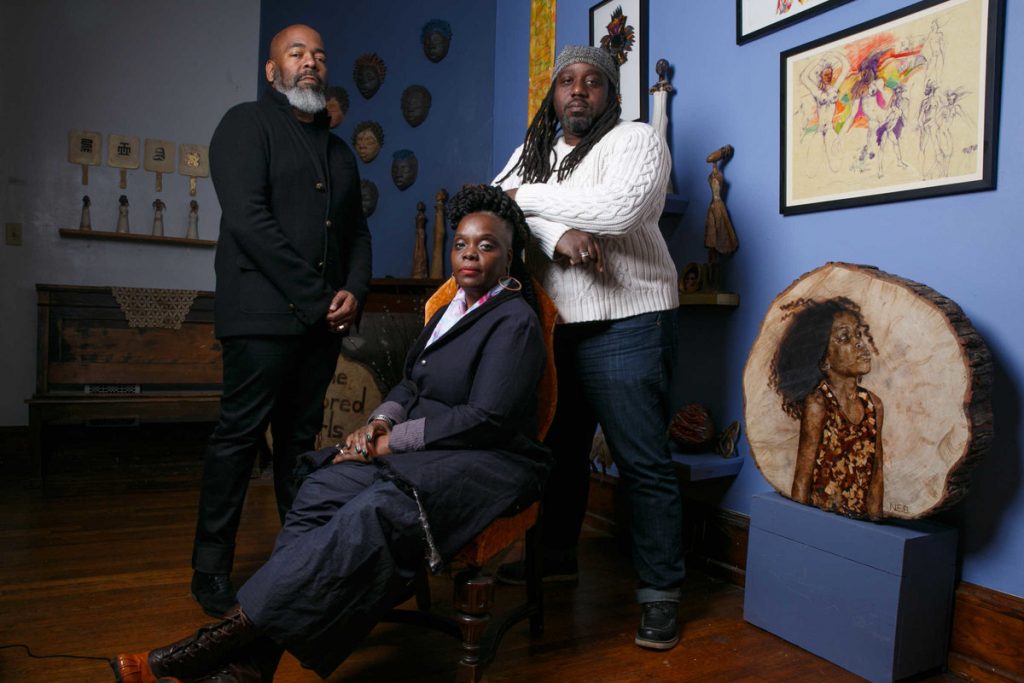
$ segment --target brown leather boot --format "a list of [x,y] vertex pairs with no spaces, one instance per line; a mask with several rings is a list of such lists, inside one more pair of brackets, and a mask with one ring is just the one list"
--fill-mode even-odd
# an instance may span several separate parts
[[232,661],[241,650],[260,635],[259,631],[238,607],[227,614],[223,621],[200,628],[195,634],[165,647],[138,654],[121,654],[110,661],[117,683],[156,683],[159,678],[174,678],[189,680],[205,675]]
[[261,670],[255,663],[248,661],[231,663],[199,679],[196,679],[190,683],[262,683],[264,679]]

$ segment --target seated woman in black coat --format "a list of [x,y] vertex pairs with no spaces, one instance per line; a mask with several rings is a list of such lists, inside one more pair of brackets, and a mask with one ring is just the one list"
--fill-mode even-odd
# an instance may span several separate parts
[[390,391],[368,424],[348,436],[344,447],[318,452],[327,463],[304,480],[270,558],[238,592],[239,608],[222,621],[170,646],[139,654],[119,655],[111,661],[118,682],[153,683],[160,677],[190,681],[260,681],[261,657],[282,647],[325,678],[335,669],[396,601],[424,560],[425,534],[419,518],[422,505],[439,557],[448,559],[499,515],[537,499],[550,466],[550,454],[536,442],[536,394],[546,355],[537,315],[523,295],[531,292],[520,258],[528,233],[521,209],[497,188],[480,186],[465,188],[452,198],[448,213],[455,230],[450,256],[458,291],[452,303],[432,317],[407,356],[404,380]]

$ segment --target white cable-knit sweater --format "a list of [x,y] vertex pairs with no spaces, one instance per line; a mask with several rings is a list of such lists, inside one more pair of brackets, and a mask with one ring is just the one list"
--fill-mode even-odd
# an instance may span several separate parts
[[[527,255],[527,264],[557,305],[562,320],[569,323],[619,319],[643,313],[670,309],[678,306],[676,270],[657,224],[665,202],[665,189],[670,170],[669,154],[662,138],[647,123],[621,122],[598,142],[564,182],[557,182],[557,170],[546,183],[523,184],[520,174],[499,183],[503,189],[517,188],[516,200],[524,212],[533,236],[533,251]],[[555,244],[570,227],[597,236],[604,259],[604,272],[599,274],[593,267],[573,266],[553,260]],[[555,145],[553,168],[573,150],[560,138]],[[494,182],[506,175],[522,153],[519,147]]]

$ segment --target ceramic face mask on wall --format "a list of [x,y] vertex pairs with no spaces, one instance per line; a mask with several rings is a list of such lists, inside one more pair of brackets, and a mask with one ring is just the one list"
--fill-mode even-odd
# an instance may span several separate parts
[[376,121],[363,121],[355,126],[352,138],[352,145],[361,160],[368,163],[377,157],[383,144],[384,134],[382,127]]
[[367,53],[360,56],[354,61],[353,76],[357,88],[364,98],[369,99],[378,91],[384,80],[386,73],[386,66],[379,56],[374,53]]
[[425,24],[421,32],[421,38],[425,55],[432,62],[437,63],[444,59],[448,52],[452,35],[450,24],[444,20],[434,19]]
[[402,95],[401,102],[401,110],[404,118],[411,126],[416,127],[420,125],[427,117],[429,113],[432,101],[431,93],[423,85],[412,85],[405,89]]
[[418,171],[418,161],[412,150],[405,149],[394,152],[391,172],[394,183],[401,190],[405,190],[415,182]]
[[379,195],[377,186],[371,181],[363,178],[360,182],[362,209],[363,217],[370,217],[375,211],[377,206]]

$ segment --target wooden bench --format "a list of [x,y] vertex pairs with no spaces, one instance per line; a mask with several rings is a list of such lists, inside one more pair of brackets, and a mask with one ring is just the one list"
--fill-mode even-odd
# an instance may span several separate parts
[[131,424],[153,422],[215,422],[218,417],[222,377],[220,345],[213,332],[213,292],[199,292],[179,329],[130,326],[110,288],[37,284],[38,317],[37,378],[35,394],[28,401],[33,463],[42,477],[46,474],[49,456],[47,444],[50,426],[82,424]]

